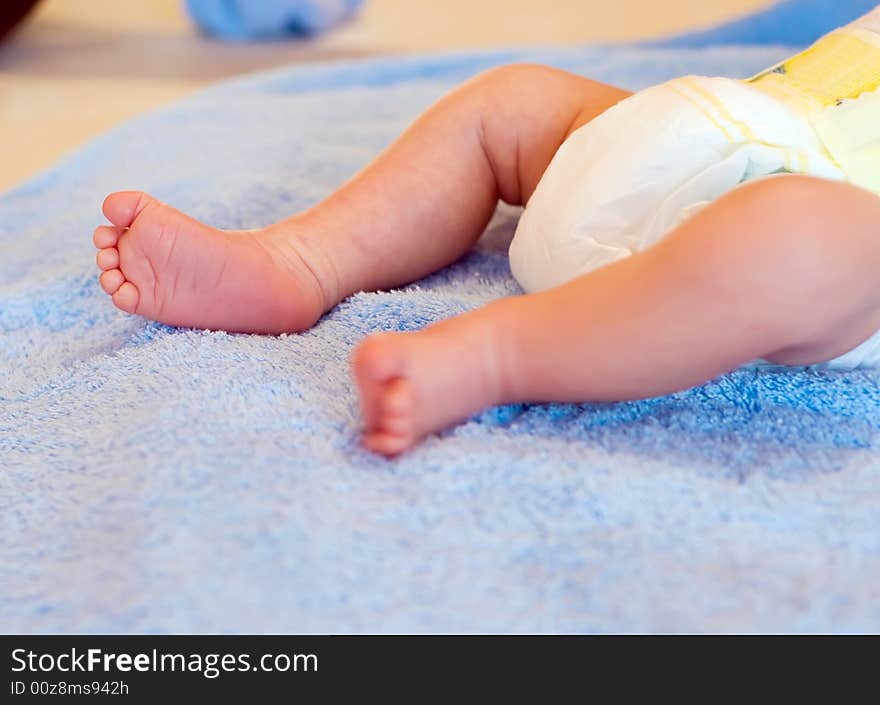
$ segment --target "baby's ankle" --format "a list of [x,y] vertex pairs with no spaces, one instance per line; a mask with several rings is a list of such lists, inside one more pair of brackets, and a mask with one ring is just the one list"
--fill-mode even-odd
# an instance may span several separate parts
[[516,403],[529,400],[527,390],[526,379],[528,366],[524,364],[520,341],[523,334],[523,328],[521,320],[523,297],[515,297],[494,302],[473,314],[480,316],[480,329],[479,346],[483,355],[480,367],[485,394],[493,404]]
[[310,224],[304,215],[296,215],[266,228],[264,242],[277,262],[290,270],[292,276],[307,277],[314,287],[324,313],[336,306],[346,295],[342,288],[339,275],[332,257],[328,255],[321,243],[320,233]]

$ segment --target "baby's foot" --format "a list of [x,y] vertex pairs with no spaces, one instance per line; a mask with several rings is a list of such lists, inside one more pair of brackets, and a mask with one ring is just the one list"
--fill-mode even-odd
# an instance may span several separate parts
[[500,367],[490,313],[485,309],[440,323],[420,332],[373,335],[363,341],[355,351],[353,362],[355,378],[359,389],[362,415],[364,422],[363,443],[369,450],[388,456],[398,455],[427,435],[464,420],[474,412],[503,400]]
[[104,202],[103,212],[113,225],[97,227],[94,235],[101,286],[119,309],[171,325],[242,332],[273,333],[296,331],[311,327],[331,303],[325,300],[316,272],[303,258],[294,233],[282,229],[258,231],[223,231],[209,227],[141,192],[128,191],[111,194]]

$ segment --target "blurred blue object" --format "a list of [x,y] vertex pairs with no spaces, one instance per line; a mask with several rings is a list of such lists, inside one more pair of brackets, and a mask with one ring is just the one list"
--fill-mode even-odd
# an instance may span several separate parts
[[749,16],[708,30],[675,37],[652,44],[665,46],[694,47],[729,44],[776,44],[803,45],[811,43],[823,35],[839,26],[849,23],[877,6],[877,0],[783,0],[771,8]]
[[320,33],[355,12],[361,4],[361,0],[186,0],[186,7],[191,17],[201,29],[207,33],[226,40],[241,41],[268,39],[279,39],[292,36],[305,36]]

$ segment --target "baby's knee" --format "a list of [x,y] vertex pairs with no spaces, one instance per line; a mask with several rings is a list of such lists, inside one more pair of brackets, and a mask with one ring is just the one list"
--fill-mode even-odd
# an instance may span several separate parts
[[763,303],[767,323],[774,326],[793,325],[801,333],[804,326],[821,328],[835,318],[852,303],[880,301],[880,288],[873,273],[880,267],[880,239],[873,224],[880,222],[880,198],[847,184],[800,176],[768,177],[748,184],[730,193],[699,217],[703,220],[692,224],[700,229],[702,244],[692,256],[703,272],[702,276],[716,295],[728,296],[732,306],[747,297]]
[[503,90],[511,89],[520,90],[527,89],[531,86],[540,86],[545,84],[547,80],[555,75],[563,73],[558,69],[540,64],[526,63],[511,63],[484,70],[471,79],[468,84],[485,90],[499,88]]
[[799,174],[776,174],[750,181],[739,186],[729,194],[729,198],[737,200],[740,208],[747,209],[761,219],[774,222],[791,221],[792,213],[821,206],[833,197],[838,188],[846,185],[811,176]]
[[741,186],[727,197],[729,207],[738,214],[739,232],[733,234],[733,238],[746,248],[761,255],[760,259],[794,272],[811,275],[821,271],[851,267],[866,255],[880,257],[880,238],[876,234],[876,225],[880,220],[880,200],[875,195],[846,183],[800,175],[780,175],[757,180]]

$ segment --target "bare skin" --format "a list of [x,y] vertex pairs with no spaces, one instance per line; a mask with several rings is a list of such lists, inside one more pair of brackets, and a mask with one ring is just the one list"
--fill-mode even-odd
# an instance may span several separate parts
[[[688,388],[760,356],[784,364],[807,364],[828,360],[856,346],[880,327],[880,240],[875,233],[880,217],[880,198],[854,187],[794,175],[757,181],[724,196],[652,248],[542,294],[509,298],[418,332],[370,336],[355,350],[354,371],[360,393],[365,447],[388,456],[399,454],[427,435],[462,420],[485,406],[516,401],[595,401],[643,398]],[[304,330],[351,293],[401,286],[453,262],[468,250],[483,231],[499,198],[513,204],[525,204],[560,144],[570,133],[628,95],[625,91],[542,66],[513,66],[490,71],[458,89],[432,108],[367,169],[316,207],[261,231],[223,232],[206,226],[139,192],[120,192],[107,197],[103,211],[113,225],[98,227],[94,236],[102,286],[120,309],[174,325],[266,333]],[[840,228],[840,213],[847,213],[846,228]]]

